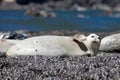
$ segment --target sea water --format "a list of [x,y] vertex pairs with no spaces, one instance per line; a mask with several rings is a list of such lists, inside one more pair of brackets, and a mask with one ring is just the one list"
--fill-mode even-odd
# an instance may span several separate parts
[[[113,16],[105,15],[103,11],[96,11],[90,10],[81,12],[73,11],[53,11],[55,12],[57,16],[55,18],[49,17],[41,17],[29,16],[25,15],[25,11],[23,10],[1,10],[0,13],[0,31],[8,31],[23,30],[27,30],[39,32],[40,31],[45,31],[62,30],[75,30],[83,32],[106,32],[119,31],[120,29],[120,16],[115,17]],[[83,17],[78,17],[78,15],[80,15]]]

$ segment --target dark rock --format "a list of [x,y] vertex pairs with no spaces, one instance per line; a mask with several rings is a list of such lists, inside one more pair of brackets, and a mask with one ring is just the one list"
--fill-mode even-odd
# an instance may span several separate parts
[[80,11],[86,11],[88,9],[85,7],[83,7],[77,4],[74,4],[71,9],[73,10]]
[[30,0],[16,0],[17,3],[22,5],[26,5],[30,3],[32,1]]
[[25,5],[31,3],[31,2],[36,3],[42,4],[48,1],[49,0],[17,0],[15,1],[19,4]]
[[25,14],[30,16],[34,16],[45,17],[56,17],[56,14],[53,12],[49,12],[42,10],[41,10],[34,8],[30,8],[32,9],[28,9]]
[[120,12],[120,4],[118,6],[117,4],[114,8],[113,6],[113,11]]
[[14,2],[10,2],[6,3],[7,2],[3,2],[1,3],[0,4],[0,10],[17,10],[25,8],[24,7],[20,5],[18,5],[18,4]]
[[6,57],[6,53],[4,52],[0,52],[0,59],[2,57]]
[[35,16],[39,16],[40,14],[39,15],[39,10],[35,9],[37,8],[32,8],[27,10],[26,10],[25,14],[28,15]]
[[[85,8],[90,9],[94,6],[94,7],[98,5],[99,9],[108,10],[109,10],[115,7],[115,6],[120,4],[120,0],[111,0],[113,1],[109,0],[15,0],[15,2],[11,3],[5,3],[1,1],[0,3],[1,5],[0,4],[0,9],[26,9],[27,6],[27,8],[31,7],[30,3],[31,5],[31,3],[35,4],[31,6],[33,7],[36,8],[39,4],[39,9],[41,9],[41,8],[45,10],[48,9],[55,9],[62,10],[73,9],[74,6],[75,5],[77,4],[78,5],[75,9],[74,7],[75,11],[76,9],[79,10],[85,10],[87,9]],[[120,9],[118,8],[113,9],[118,11]],[[100,4],[102,5],[99,5]],[[26,6],[23,6],[24,5]]]
[[0,37],[0,39],[15,39],[22,40],[27,38],[28,37],[21,34],[14,32],[9,32],[7,33],[3,33]]
[[93,6],[92,7],[93,10],[98,10],[109,11],[109,12],[112,11],[111,7],[105,4],[97,4]]

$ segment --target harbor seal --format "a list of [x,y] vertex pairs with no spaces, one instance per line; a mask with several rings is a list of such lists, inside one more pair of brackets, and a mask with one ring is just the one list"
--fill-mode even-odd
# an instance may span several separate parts
[[78,34],[74,36],[55,36],[51,35],[43,36],[32,37],[24,40],[14,45],[9,49],[8,50],[6,54],[8,56],[26,55],[36,55],[53,56],[60,56],[64,55],[71,56],[84,55],[89,54],[93,55],[94,54],[94,50],[92,49],[96,49],[98,50],[99,45],[100,41],[99,36],[95,34],[91,34],[86,37],[87,36],[83,35]]

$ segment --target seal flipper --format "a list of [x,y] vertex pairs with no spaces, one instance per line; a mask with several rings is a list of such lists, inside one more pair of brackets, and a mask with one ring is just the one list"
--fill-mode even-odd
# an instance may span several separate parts
[[79,40],[74,39],[73,41],[80,47],[80,49],[86,52],[88,51],[87,47],[86,46],[83,42],[77,41]]

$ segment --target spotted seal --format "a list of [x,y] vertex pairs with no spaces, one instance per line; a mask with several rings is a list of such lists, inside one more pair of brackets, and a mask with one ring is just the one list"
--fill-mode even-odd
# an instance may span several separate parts
[[100,40],[98,35],[97,35],[93,33],[94,34],[91,34],[87,36],[79,34],[78,34],[74,36],[57,36],[49,35],[43,36],[39,36],[28,38],[14,45],[9,49],[8,50],[6,54],[8,56],[26,55],[36,55],[53,56],[57,56],[66,55],[71,56],[84,55],[89,54],[93,55],[94,53],[94,49],[97,50],[99,49]]

